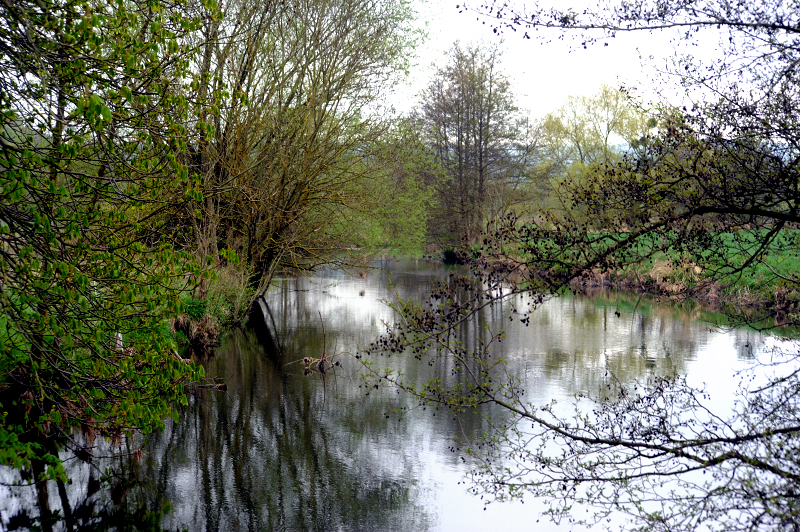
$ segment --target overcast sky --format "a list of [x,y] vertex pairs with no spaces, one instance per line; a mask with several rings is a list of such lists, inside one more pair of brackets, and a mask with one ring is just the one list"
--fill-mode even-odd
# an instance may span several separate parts
[[[590,46],[585,51],[569,35],[560,41],[548,43],[522,39],[522,32],[505,31],[503,38],[502,68],[511,80],[520,106],[530,111],[532,117],[539,117],[560,107],[570,95],[589,95],[595,93],[603,82],[617,88],[622,84],[636,88],[647,102],[655,99],[654,82],[658,76],[657,68],[663,68],[674,52],[668,35],[643,33],[620,35],[605,46],[601,43]],[[475,12],[460,13],[456,7],[461,0],[415,0],[415,6],[419,15],[420,24],[425,24],[429,35],[428,39],[418,51],[417,65],[406,88],[399,88],[392,100],[397,111],[405,112],[416,104],[419,91],[426,85],[433,72],[432,64],[444,64],[446,52],[457,39],[463,44],[485,41],[497,41],[500,37],[493,34],[489,20],[478,21]]]

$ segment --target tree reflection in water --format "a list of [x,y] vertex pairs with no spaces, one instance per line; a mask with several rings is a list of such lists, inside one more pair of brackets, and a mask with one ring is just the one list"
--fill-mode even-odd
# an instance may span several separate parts
[[[412,262],[384,264],[364,277],[329,271],[313,279],[280,278],[269,295],[271,335],[259,337],[255,331],[233,333],[204,364],[208,377],[220,376],[228,390],[195,389],[177,424],[169,422],[164,433],[151,436],[138,462],[132,455],[89,465],[72,459],[66,472],[75,481],[67,487],[76,522],[101,530],[122,524],[120,530],[348,530],[529,530],[539,515],[535,500],[509,506],[493,505],[484,513],[481,501],[466,494],[466,486],[456,484],[469,468],[453,448],[488,429],[486,417],[468,414],[457,417],[423,411],[409,398],[389,389],[365,389],[356,360],[342,355],[343,366],[304,378],[302,358],[319,357],[323,349],[320,312],[325,322],[327,352],[352,353],[376,338],[393,316],[381,299],[425,297],[434,278],[448,280],[448,271],[439,266]],[[506,336],[489,356],[505,359],[507,371],[521,378],[529,401],[540,406],[556,399],[568,409],[574,393],[602,393],[610,375],[627,382],[674,371],[691,375],[698,363],[714,364],[714,376],[728,374],[736,360],[746,364],[763,340],[756,332],[739,330],[728,333],[734,349],[706,362],[697,358],[713,340],[724,336],[697,319],[697,313],[602,292],[592,298],[566,297],[550,301],[531,315],[528,327],[508,319],[511,305],[523,306],[522,300],[486,308],[456,333],[467,349],[490,328],[505,328]],[[31,528],[39,518],[34,488],[0,488],[0,526]],[[409,382],[420,383],[434,376],[454,383],[461,370],[444,357],[431,365],[419,364],[409,355],[378,359],[375,364],[404,372]],[[61,508],[55,488],[51,490],[51,508]],[[541,522],[536,530],[570,530]],[[402,417],[391,413],[395,408],[408,412]],[[12,481],[2,470],[2,483]]]
[[[96,459],[92,465],[79,461],[72,457],[64,456],[66,473],[71,482],[66,488],[69,505],[69,519],[65,519],[65,513],[61,499],[51,492],[49,524],[54,530],[135,531],[161,531],[163,518],[171,511],[170,502],[161,494],[153,493],[145,497],[146,487],[138,476],[138,454],[131,453],[114,458]],[[43,530],[34,486],[17,485],[7,486],[2,498],[0,529],[9,531],[20,530]],[[3,483],[27,483],[15,472],[4,470]],[[107,445],[100,444],[103,448],[97,454],[110,451]]]
[[[395,432],[397,422],[386,418],[382,403],[363,401],[361,394],[337,394],[336,402],[328,400],[345,376],[328,374],[322,387],[315,380],[323,376],[302,377],[302,365],[294,364],[284,371],[275,357],[267,355],[253,334],[236,333],[207,364],[207,374],[224,376],[229,391],[198,390],[177,424],[170,424],[165,433],[151,439],[140,476],[152,484],[146,492],[163,494],[172,501],[175,511],[164,519],[165,528],[184,527],[195,530],[426,530],[429,522],[424,507],[419,506],[409,462],[400,454],[391,453],[388,435]],[[309,334],[305,352],[319,351],[318,338]]]

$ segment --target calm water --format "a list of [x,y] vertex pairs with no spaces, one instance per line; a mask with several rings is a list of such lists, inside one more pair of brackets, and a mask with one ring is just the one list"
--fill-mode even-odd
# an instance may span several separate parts
[[[169,423],[165,432],[151,437],[140,462],[126,464],[137,470],[141,485],[129,491],[128,499],[154,509],[169,500],[171,508],[161,522],[166,529],[213,530],[280,530],[369,531],[570,530],[569,524],[537,523],[539,507],[536,502],[484,505],[458,483],[469,466],[453,448],[459,432],[478,433],[484,429],[478,416],[455,422],[450,416],[417,407],[401,417],[393,411],[416,403],[391,389],[369,390],[362,386],[360,365],[351,355],[377,337],[394,316],[383,300],[424,296],[434,278],[446,276],[449,270],[422,261],[382,262],[364,275],[329,271],[316,277],[279,279],[268,293],[272,339],[252,332],[232,334],[206,363],[206,374],[224,379],[228,391],[198,390],[176,424]],[[576,392],[602,391],[609,370],[622,380],[642,379],[653,373],[686,372],[691,383],[707,383],[711,395],[725,402],[737,383],[732,372],[747,365],[768,340],[751,331],[712,331],[692,313],[606,295],[592,299],[570,297],[552,300],[533,314],[528,327],[507,320],[508,307],[484,311],[463,333],[466,341],[485,325],[503,326],[507,338],[494,349],[523,380],[527,399],[537,405],[556,399],[566,404]],[[301,358],[321,355],[324,345],[343,364],[326,375],[304,376]],[[378,360],[377,364],[400,369],[412,379],[422,379],[447,367],[428,368],[397,356]],[[0,490],[0,518],[6,519],[13,508],[25,505],[25,495]],[[77,504],[85,496],[89,473],[75,465],[71,470],[76,477],[69,496]],[[59,508],[54,488],[52,508]]]

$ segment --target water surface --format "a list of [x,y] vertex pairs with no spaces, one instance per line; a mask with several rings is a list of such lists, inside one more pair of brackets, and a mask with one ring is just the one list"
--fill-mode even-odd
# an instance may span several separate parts
[[[474,417],[457,422],[444,412],[426,411],[392,389],[366,389],[360,375],[363,368],[350,356],[376,338],[395,317],[386,303],[398,297],[424,298],[434,278],[446,278],[448,269],[421,261],[384,262],[363,273],[330,271],[313,278],[297,277],[280,279],[267,295],[274,346],[266,349],[254,334],[233,334],[207,364],[207,374],[222,377],[228,385],[227,393],[207,391],[196,396],[178,423],[150,442],[145,477],[160,480],[156,486],[172,501],[173,510],[165,525],[196,530],[532,530],[541,508],[535,502],[485,505],[458,483],[469,464],[454,449],[457,439],[483,430],[482,419]],[[506,321],[508,306],[488,309],[461,331],[466,340],[487,324],[506,329],[506,339],[495,347],[495,354],[507,360],[512,371],[524,379],[527,399],[538,405],[554,399],[567,403],[578,392],[603,392],[610,371],[624,382],[674,370],[703,380],[705,368],[713,367],[716,374],[732,375],[734,368],[746,363],[763,340],[753,331],[714,332],[692,313],[607,295],[589,300],[572,297],[552,300],[532,314],[529,326]],[[406,373],[412,379],[424,379],[433,371],[448,372],[446,367],[432,368],[396,356],[375,361]],[[303,376],[302,357],[319,357],[324,349],[343,364],[324,375]],[[535,530],[570,528],[541,522]],[[413,409],[402,417],[393,412],[404,406]]]
[[[486,429],[480,416],[466,416],[457,421],[445,412],[425,409],[395,390],[367,388],[360,375],[363,369],[353,355],[376,338],[395,317],[386,301],[425,297],[434,279],[447,279],[450,269],[421,261],[385,261],[364,272],[327,271],[316,276],[279,278],[267,294],[269,334],[248,331],[231,334],[205,363],[207,376],[223,379],[228,391],[197,389],[177,423],[169,423],[164,433],[151,436],[141,461],[128,465],[137,470],[141,486],[130,491],[127,497],[151,509],[171,504],[161,523],[167,529],[211,530],[373,531],[570,530],[569,523],[537,522],[542,507],[534,500],[485,506],[460,481],[470,465],[456,449],[461,441]],[[727,402],[735,387],[734,370],[748,365],[766,340],[752,330],[715,331],[693,311],[655,305],[611,293],[592,298],[566,297],[551,300],[532,314],[528,327],[507,318],[512,305],[522,305],[521,300],[486,309],[459,332],[467,344],[487,326],[506,329],[505,341],[495,345],[493,356],[505,358],[511,371],[522,379],[528,401],[538,405],[555,399],[567,406],[578,392],[602,393],[611,374],[624,382],[676,371],[688,375],[692,384],[706,383],[713,396]],[[404,372],[412,381],[450,373],[447,364],[417,364],[412,357],[394,356],[377,358],[374,363]],[[320,357],[324,350],[342,364],[323,374],[304,375],[303,357]],[[78,477],[70,494],[75,503],[86,494],[87,473],[76,466],[71,469]],[[13,498],[5,491],[4,516]],[[410,409],[402,416],[395,412],[402,407]]]

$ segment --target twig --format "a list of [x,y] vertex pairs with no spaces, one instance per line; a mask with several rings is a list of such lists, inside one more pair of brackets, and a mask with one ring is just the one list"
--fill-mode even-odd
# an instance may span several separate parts
[[322,326],[323,340],[323,347],[322,356],[320,360],[317,365],[318,369],[323,375],[325,372],[324,366],[327,359],[326,342],[326,335],[324,325],[324,321],[321,315],[321,311],[318,310]]
[[761,263],[767,267],[773,274],[782,279],[788,281],[792,283],[800,283],[800,280],[793,278],[787,277],[775,271],[766,261],[762,260]]

